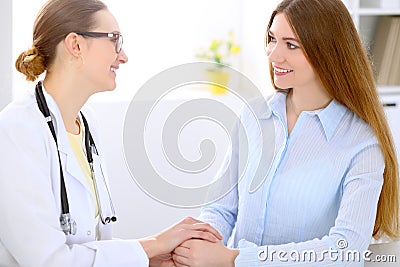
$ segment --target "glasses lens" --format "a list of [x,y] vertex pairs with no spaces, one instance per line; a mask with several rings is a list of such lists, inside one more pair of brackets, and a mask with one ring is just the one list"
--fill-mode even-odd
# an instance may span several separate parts
[[123,39],[122,35],[120,34],[119,33],[116,41],[116,52],[119,53],[120,53],[121,49],[122,49]]

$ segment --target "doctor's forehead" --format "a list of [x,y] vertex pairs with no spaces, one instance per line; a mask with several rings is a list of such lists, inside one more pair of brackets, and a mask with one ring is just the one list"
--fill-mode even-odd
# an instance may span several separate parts
[[120,29],[117,21],[113,14],[107,9],[106,9],[96,12],[95,16],[96,22],[96,30],[107,32],[120,32]]

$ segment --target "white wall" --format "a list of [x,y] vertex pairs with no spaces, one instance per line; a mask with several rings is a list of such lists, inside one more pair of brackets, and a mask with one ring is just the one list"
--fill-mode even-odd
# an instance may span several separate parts
[[[199,47],[209,45],[212,39],[219,38],[228,38],[228,30],[233,30],[242,50],[234,67],[241,71],[253,81],[261,89],[271,93],[268,71],[267,59],[265,55],[264,44],[265,29],[271,12],[278,0],[271,1],[259,0],[246,1],[242,0],[210,0],[194,1],[176,0],[164,1],[160,0],[138,1],[130,1],[116,0],[107,2],[110,9],[116,15],[126,39],[126,50],[131,62],[120,68],[120,81],[117,92],[112,93],[113,97],[125,95],[133,96],[134,92],[146,81],[157,73],[175,65],[195,61],[194,53]],[[121,77],[131,77],[126,81]]]
[[262,0],[247,1],[243,0],[243,21],[241,26],[242,38],[242,70],[265,95],[272,93],[273,89],[270,80],[268,62],[265,51],[265,35],[270,16],[272,12],[279,0],[268,1]]
[[[30,48],[32,44],[33,32],[33,26],[36,15],[44,1],[29,1],[28,8],[24,6],[27,6],[28,1],[24,0],[12,0],[13,9],[11,15],[12,13],[12,50],[9,52],[12,56],[12,92],[13,98],[16,98],[24,93],[26,89],[33,87],[34,83],[26,81],[24,75],[18,72],[15,68],[13,64],[20,54]],[[3,4],[1,2],[0,6]]]

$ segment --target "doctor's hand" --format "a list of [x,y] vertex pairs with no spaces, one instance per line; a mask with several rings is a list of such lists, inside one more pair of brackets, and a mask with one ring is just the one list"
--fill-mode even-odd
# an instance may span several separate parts
[[223,242],[211,242],[203,240],[192,239],[185,242],[175,249],[172,255],[174,262],[176,267],[220,267],[233,267],[235,259],[239,253],[237,249],[230,249],[224,246]]
[[159,233],[154,236],[139,240],[149,259],[151,259],[157,256],[171,253],[173,250],[185,241],[193,238],[197,239],[206,240],[211,243],[219,242],[223,237],[212,226],[208,224],[198,220],[191,217],[186,217],[186,218],[174,225]]

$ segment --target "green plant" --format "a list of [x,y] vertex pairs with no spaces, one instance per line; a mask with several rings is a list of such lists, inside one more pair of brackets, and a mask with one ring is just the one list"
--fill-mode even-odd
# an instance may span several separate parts
[[233,31],[230,31],[228,40],[218,39],[214,39],[208,47],[204,47],[199,49],[195,56],[198,59],[204,60],[226,65],[230,65],[231,56],[240,53],[240,46],[235,43],[234,35]]

